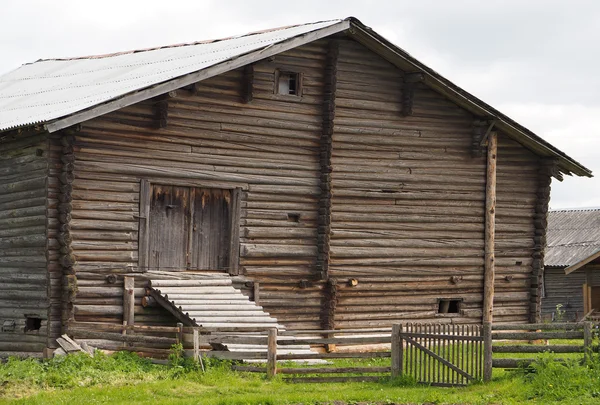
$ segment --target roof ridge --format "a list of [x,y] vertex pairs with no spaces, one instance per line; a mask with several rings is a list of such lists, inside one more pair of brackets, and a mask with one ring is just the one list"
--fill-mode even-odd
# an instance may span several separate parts
[[101,59],[137,53],[153,51],[157,50],[183,47],[214,43],[224,41],[277,31],[304,26],[314,25],[328,22],[339,21],[343,21],[343,19],[332,19],[300,24],[296,24],[249,32],[244,34],[237,35],[223,38],[219,38],[174,44],[122,51],[112,53],[92,55],[72,57],[52,58],[39,59],[33,62],[26,63],[23,65],[28,65],[40,62],[51,61],[69,61],[78,60]]
[[574,208],[554,209],[550,209],[549,211],[550,213],[561,212],[576,212],[589,211],[591,212],[596,211],[600,211],[600,207],[585,207],[583,208]]

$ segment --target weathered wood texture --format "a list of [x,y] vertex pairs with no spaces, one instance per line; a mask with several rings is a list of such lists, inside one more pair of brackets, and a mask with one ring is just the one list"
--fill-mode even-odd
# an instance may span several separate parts
[[[46,237],[47,204],[54,204],[47,199],[48,156],[49,150],[47,135],[16,135],[8,134],[0,138],[0,328],[0,357],[12,354],[35,355],[40,354],[47,345],[49,306],[47,289],[60,281],[47,276],[46,271],[47,258],[46,251],[50,243]],[[38,330],[27,330],[27,317],[41,320],[41,324],[29,323],[30,328],[40,326]],[[9,326],[14,324],[14,329]]]
[[[122,310],[122,279],[111,285],[105,279],[110,274],[128,274],[147,270],[138,267],[138,235],[140,224],[140,181],[147,178],[151,183],[170,186],[241,189],[241,204],[239,256],[240,274],[259,282],[261,306],[293,328],[314,329],[319,327],[322,283],[315,269],[317,254],[317,226],[321,179],[320,146],[323,122],[323,91],[328,42],[321,41],[252,65],[252,97],[248,98],[243,68],[198,83],[193,91],[181,90],[169,101],[167,127],[157,129],[152,103],[141,103],[84,123],[76,137],[71,230],[76,272],[79,287],[74,308],[76,321],[121,321]],[[274,76],[277,68],[302,73],[303,90],[301,97],[274,95]],[[135,320],[142,324],[157,314],[158,308],[142,308],[140,299],[143,295],[136,292]],[[220,272],[228,268],[214,268]]]
[[[332,165],[332,223],[330,275],[338,280],[338,300],[334,326],[338,328],[383,326],[401,320],[473,323],[481,322],[484,254],[485,157],[472,157],[473,141],[473,126],[478,120],[420,83],[413,83],[411,115],[402,116],[403,73],[358,44],[342,40],[339,53]],[[533,219],[539,168],[538,158],[499,132],[498,141],[496,236],[496,270],[494,320],[501,321],[529,321],[529,312],[534,228]],[[439,297],[462,299],[459,314],[437,314]],[[357,278],[358,284],[351,286],[351,278]]]

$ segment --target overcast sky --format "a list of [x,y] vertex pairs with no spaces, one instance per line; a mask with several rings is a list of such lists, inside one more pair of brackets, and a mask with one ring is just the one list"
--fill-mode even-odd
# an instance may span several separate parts
[[[0,0],[2,7],[0,18],[0,74],[37,59],[105,53],[221,37],[285,25],[354,16],[449,79],[519,122],[600,175],[600,2],[579,0],[562,1],[546,0],[437,0],[399,0],[372,2],[361,0],[242,1],[172,0],[106,0],[93,2],[81,0]],[[563,183],[553,182],[551,207],[556,208],[600,206],[600,179],[566,177]]]

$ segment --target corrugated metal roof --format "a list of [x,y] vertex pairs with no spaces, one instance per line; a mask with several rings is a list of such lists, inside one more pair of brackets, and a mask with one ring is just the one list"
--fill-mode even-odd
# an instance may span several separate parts
[[600,251],[600,209],[583,209],[581,210],[564,210],[550,211],[548,218],[547,247],[545,257],[545,265],[553,267],[567,267],[572,266],[586,259]]
[[214,41],[209,41],[130,52],[107,55],[68,59],[41,60],[21,67],[0,77],[0,131],[25,126],[43,123],[78,112],[135,91],[191,73],[201,70],[247,53],[259,50],[301,35],[339,23],[341,20],[326,21],[283,28]]

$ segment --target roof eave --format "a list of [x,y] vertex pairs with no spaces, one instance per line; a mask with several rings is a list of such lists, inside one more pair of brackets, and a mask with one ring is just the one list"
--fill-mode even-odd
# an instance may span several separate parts
[[566,275],[570,274],[584,266],[594,260],[600,257],[600,250],[598,250],[598,251],[574,264],[569,266],[564,269]]
[[512,138],[539,155],[557,158],[559,167],[563,173],[587,177],[593,177],[591,170],[581,164],[558,149],[554,147],[532,132],[476,97],[459,87],[417,60],[405,51],[387,40],[363,24],[358,19],[350,17],[351,27],[348,34],[392,63],[406,71],[423,73],[425,83],[438,92],[446,96],[458,105],[477,115],[496,120],[496,127]]
[[87,109],[58,119],[45,124],[44,128],[51,133],[83,122],[128,106],[177,89],[241,67],[317,40],[348,30],[350,26],[350,20],[346,19],[324,28],[314,30],[239,56],[229,59],[204,69],[194,72],[129,93]]

